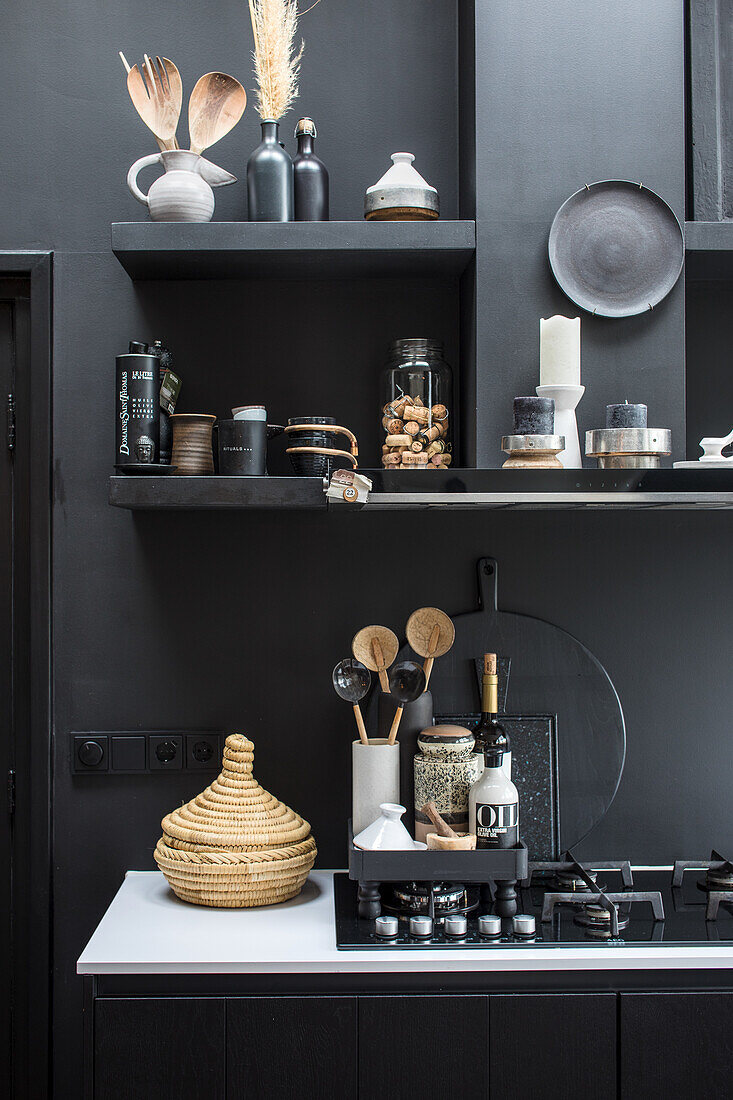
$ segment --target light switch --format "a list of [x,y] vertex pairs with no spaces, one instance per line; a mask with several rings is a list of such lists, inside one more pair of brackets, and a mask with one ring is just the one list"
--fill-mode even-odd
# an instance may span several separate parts
[[111,769],[116,772],[141,772],[146,770],[146,736],[132,736],[111,736]]

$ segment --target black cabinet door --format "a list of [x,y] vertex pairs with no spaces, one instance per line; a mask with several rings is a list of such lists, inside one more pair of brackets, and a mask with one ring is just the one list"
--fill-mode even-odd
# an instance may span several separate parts
[[701,993],[645,993],[620,995],[620,1071],[622,1100],[694,1100],[698,1098],[730,1096],[733,1088],[733,993]]
[[94,1062],[95,1100],[179,1100],[183,1097],[204,1097],[208,1100],[224,1100],[225,1092],[225,1005],[221,998],[143,998],[97,998],[94,1010]]
[[356,997],[298,997],[281,996],[232,998],[227,1000],[227,1100],[333,1100],[356,1097],[357,1031]]
[[541,1097],[545,1100],[584,1100],[590,1095],[596,1100],[616,1100],[616,1025],[617,1007],[615,994],[558,994],[492,994],[489,999],[489,1072],[492,1097]]
[[359,997],[359,1100],[415,1100],[419,1098],[470,1097],[474,1100],[488,1096],[487,1049],[487,998],[481,995],[389,996]]

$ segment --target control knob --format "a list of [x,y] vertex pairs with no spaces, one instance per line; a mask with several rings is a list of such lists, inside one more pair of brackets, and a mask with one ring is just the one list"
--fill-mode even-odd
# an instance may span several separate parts
[[518,914],[512,918],[512,930],[515,935],[527,937],[536,935],[536,921],[534,915]]

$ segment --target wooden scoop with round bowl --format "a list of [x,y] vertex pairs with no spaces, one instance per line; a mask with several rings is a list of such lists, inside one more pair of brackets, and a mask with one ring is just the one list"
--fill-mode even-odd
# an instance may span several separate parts
[[424,607],[413,612],[406,625],[406,638],[413,651],[425,659],[423,667],[425,674],[427,689],[435,658],[444,655],[452,648],[455,638],[455,628],[453,622],[445,612],[433,607]]
[[399,650],[399,642],[397,636],[388,628],[376,624],[362,628],[355,636],[352,641],[352,652],[355,659],[365,665],[370,671],[378,673],[382,692],[389,693],[390,688],[386,669],[394,662]]

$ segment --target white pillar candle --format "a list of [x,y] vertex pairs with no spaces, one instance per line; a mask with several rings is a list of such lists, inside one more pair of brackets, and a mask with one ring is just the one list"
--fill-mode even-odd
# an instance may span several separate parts
[[540,385],[580,385],[580,318],[568,318],[561,316],[554,316],[548,319],[540,318]]

